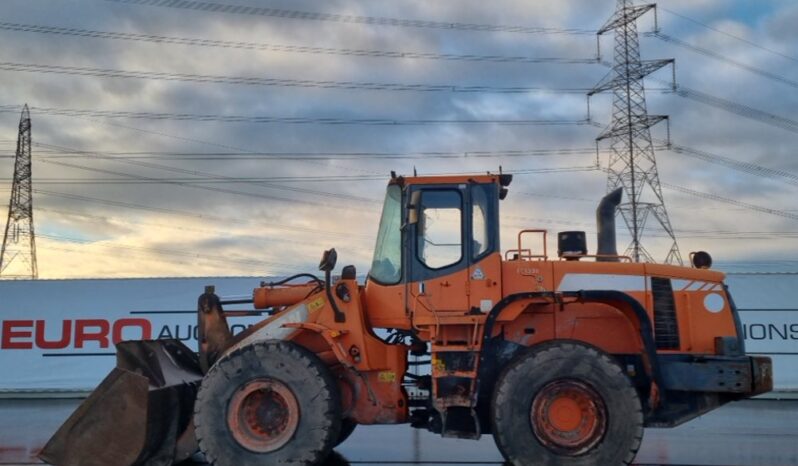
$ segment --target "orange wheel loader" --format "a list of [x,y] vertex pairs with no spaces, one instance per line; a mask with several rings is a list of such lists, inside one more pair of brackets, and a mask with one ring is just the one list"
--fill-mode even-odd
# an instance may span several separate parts
[[372,264],[364,286],[358,283],[355,267],[346,265],[335,279],[336,250],[326,251],[320,265],[324,278],[305,273],[254,289],[254,308],[269,310],[269,317],[234,337],[226,320],[243,312],[226,311],[211,286],[198,298],[199,353],[171,340],[124,342],[117,346],[118,366],[49,441],[40,457],[56,466],[166,466],[201,451],[209,463],[219,466],[318,464],[359,425],[407,423],[452,438],[476,439],[491,433],[501,453],[512,465],[627,465],[634,459],[646,427],[674,427],[726,403],[772,390],[772,367],[769,358],[746,356],[740,321],[722,273],[710,270],[711,258],[704,252],[691,255],[693,267],[636,263],[616,253],[615,218],[622,191],[607,194],[598,207],[598,247],[595,255],[588,254],[584,232],[559,232],[557,254],[550,257],[544,230],[522,230],[514,247],[503,252],[499,243],[499,203],[506,197],[512,177],[505,174],[465,176],[403,177],[392,174],[387,190]]

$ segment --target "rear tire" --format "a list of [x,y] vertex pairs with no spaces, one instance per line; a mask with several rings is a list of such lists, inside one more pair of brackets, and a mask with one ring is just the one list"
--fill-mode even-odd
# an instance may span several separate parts
[[341,424],[341,404],[337,386],[327,368],[314,354],[291,342],[274,341],[253,344],[234,351],[224,357],[213,366],[203,380],[195,406],[195,422],[197,439],[207,461],[215,466],[316,465],[328,456],[340,434]]
[[629,465],[635,457],[643,436],[643,416],[637,392],[618,364],[608,355],[593,347],[576,342],[557,342],[543,345],[520,355],[508,365],[498,379],[491,406],[491,419],[494,438],[499,449],[507,460],[515,466],[545,465],[550,466],[610,466]]

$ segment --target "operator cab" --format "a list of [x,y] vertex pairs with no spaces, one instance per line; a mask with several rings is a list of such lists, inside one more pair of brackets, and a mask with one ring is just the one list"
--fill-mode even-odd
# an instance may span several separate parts
[[423,305],[434,307],[436,311],[469,311],[480,304],[469,302],[468,293],[463,292],[472,280],[486,281],[489,268],[495,276],[495,282],[500,283],[501,256],[498,202],[506,196],[512,175],[445,176],[393,177],[388,185],[371,268],[368,277],[369,294],[374,295],[378,288],[388,289],[401,295],[401,300],[394,299],[395,307],[376,316],[378,320],[388,314],[406,320],[406,310],[413,306],[412,300],[424,296]]

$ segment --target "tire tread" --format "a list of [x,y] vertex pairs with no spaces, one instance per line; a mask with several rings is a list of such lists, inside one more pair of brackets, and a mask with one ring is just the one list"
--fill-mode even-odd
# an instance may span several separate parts
[[[208,463],[214,466],[250,466],[242,464],[234,459],[214,454],[213,451],[220,449],[220,442],[211,432],[215,423],[227,421],[223,419],[205,419],[206,415],[202,407],[210,401],[208,397],[218,390],[225,390],[248,372],[255,373],[260,369],[264,369],[264,361],[271,359],[277,354],[286,359],[297,363],[298,367],[304,371],[307,384],[317,380],[319,386],[310,399],[321,401],[324,425],[309,426],[306,433],[319,433],[312,446],[297,452],[291,458],[290,463],[309,465],[316,464],[324,459],[331,451],[340,431],[341,405],[336,383],[327,368],[315,354],[291,342],[279,341],[268,341],[256,343],[236,349],[219,360],[207,373],[200,388],[195,405],[194,421],[198,443]],[[267,460],[263,458],[251,464],[267,464]],[[279,369],[285,368],[285,363],[281,362],[277,364]],[[282,448],[278,452],[291,446],[293,440]],[[277,464],[286,464],[289,462],[280,460]]]
[[[504,457],[512,464],[518,466],[559,464],[568,465],[590,464],[572,459],[582,457],[559,457],[552,455],[548,458],[516,458],[511,442],[507,437],[520,435],[516,433],[503,432],[502,426],[508,423],[501,407],[517,405],[517,400],[513,398],[512,387],[530,373],[535,373],[535,368],[560,361],[573,361],[576,354],[580,357],[575,368],[584,363],[590,362],[593,370],[598,369],[614,391],[618,392],[622,399],[629,400],[633,406],[629,413],[633,419],[625,419],[624,422],[632,422],[638,432],[629,438],[628,448],[619,466],[627,466],[632,463],[641,445],[643,436],[643,412],[637,392],[620,366],[612,357],[600,350],[580,342],[571,342],[557,341],[542,344],[523,353],[510,362],[499,376],[491,403],[491,415],[492,428],[497,446]],[[608,463],[601,466],[613,466]]]

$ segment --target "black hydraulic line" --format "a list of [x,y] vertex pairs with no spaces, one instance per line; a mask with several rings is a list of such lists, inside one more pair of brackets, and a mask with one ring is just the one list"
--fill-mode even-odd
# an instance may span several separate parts
[[253,299],[240,299],[238,300],[224,300],[220,301],[220,304],[224,305],[231,304],[246,304],[253,303]]
[[320,285],[324,285],[324,281],[314,275],[307,273],[300,273],[275,282],[261,282],[261,288],[266,286],[271,287],[280,286],[299,278],[308,278]]

